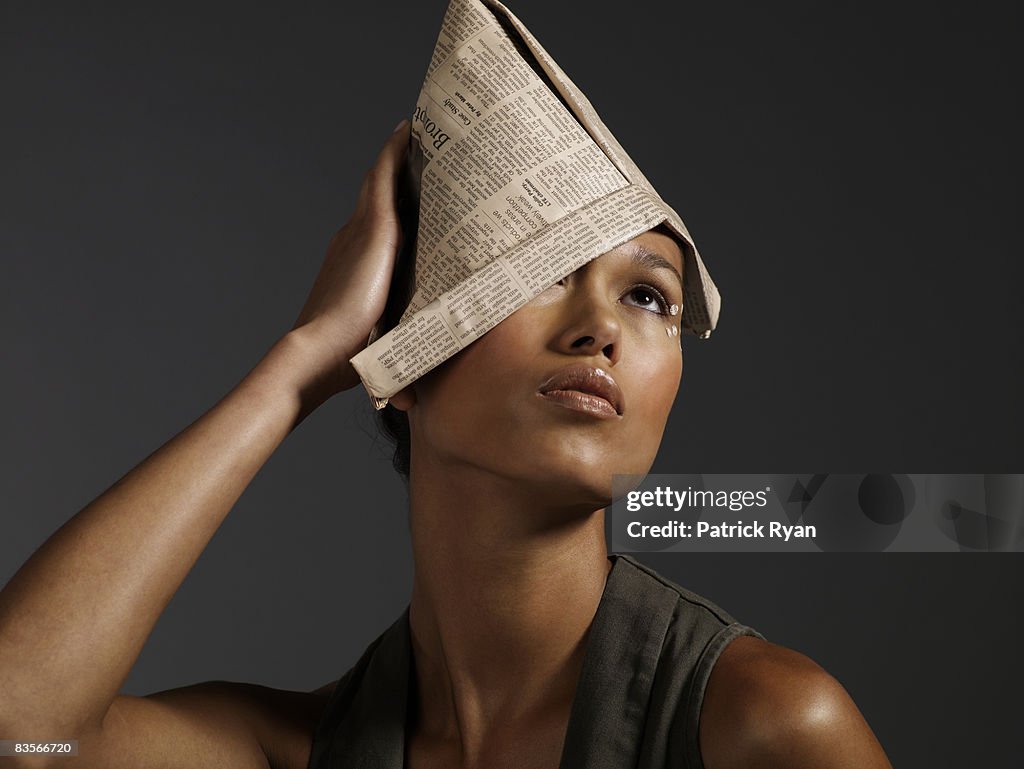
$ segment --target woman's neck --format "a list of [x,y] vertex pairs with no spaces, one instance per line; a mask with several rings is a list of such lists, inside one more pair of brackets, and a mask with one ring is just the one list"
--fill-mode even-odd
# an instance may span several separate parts
[[435,741],[457,744],[467,764],[510,735],[523,735],[523,728],[567,721],[580,673],[586,636],[601,598],[610,567],[605,542],[603,509],[585,513],[538,509],[537,495],[525,495],[500,480],[482,483],[470,474],[444,478],[417,478],[415,472],[410,480],[410,521],[415,567],[410,619],[416,674],[415,730]]

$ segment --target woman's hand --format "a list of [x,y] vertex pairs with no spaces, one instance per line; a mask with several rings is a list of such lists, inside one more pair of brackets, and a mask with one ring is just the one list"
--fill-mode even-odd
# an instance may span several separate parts
[[399,174],[405,161],[409,139],[409,124],[407,120],[400,123],[379,154],[375,163],[363,180],[354,211],[350,219],[332,238],[317,278],[290,334],[301,336],[304,348],[312,358],[308,361],[316,401],[322,401],[357,384],[360,379],[348,360],[365,347],[372,328],[383,313],[397,254],[401,246],[402,234],[396,203]]

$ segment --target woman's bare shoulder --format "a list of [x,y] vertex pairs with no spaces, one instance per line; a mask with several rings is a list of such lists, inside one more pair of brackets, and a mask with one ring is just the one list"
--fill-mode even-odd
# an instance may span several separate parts
[[264,748],[272,767],[281,767],[285,769],[307,769],[314,733],[321,716],[339,681],[335,680],[309,692],[298,692],[271,690],[273,719],[268,728]]
[[123,695],[116,698],[101,725],[80,736],[79,756],[84,765],[123,769],[157,766],[173,769],[225,765],[263,769],[306,769],[317,724],[337,683],[333,681],[309,692],[278,689],[254,684],[226,681],[210,681],[138,697]]
[[774,769],[781,766],[790,769],[892,769],[877,740],[845,688],[836,679],[808,657],[791,649],[754,637],[745,636],[734,640],[724,649],[709,678],[700,717],[699,740],[706,769]]

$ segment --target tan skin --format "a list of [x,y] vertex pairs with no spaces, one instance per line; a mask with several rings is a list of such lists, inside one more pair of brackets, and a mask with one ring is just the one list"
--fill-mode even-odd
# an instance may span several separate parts
[[[408,415],[413,433],[409,510],[416,568],[410,614],[418,693],[410,715],[407,760],[412,768],[557,767],[586,639],[609,569],[602,526],[612,472],[645,472],[653,460],[682,374],[679,340],[664,330],[679,320],[659,309],[647,287],[656,287],[670,303],[681,304],[680,284],[670,268],[634,265],[633,250],[640,244],[682,273],[681,251],[672,239],[654,230],[593,261],[519,310],[485,336],[393,399]],[[332,238],[322,269],[295,325],[229,394],[66,523],[30,558],[0,594],[0,737],[30,740],[79,739],[80,757],[53,760],[54,765],[135,769],[210,766],[305,769],[314,728],[334,683],[308,693],[215,681],[138,698],[117,694],[160,614],[251,479],[294,427],[330,397],[359,383],[347,361],[361,348],[383,307],[401,233],[394,207],[395,181],[409,136],[407,123],[387,143],[362,185],[353,218]],[[842,685],[803,655],[757,639],[741,638],[727,646],[710,679],[700,723],[701,748],[707,769],[830,768],[882,769],[891,765]],[[625,396],[621,417],[600,420],[551,402],[536,393],[541,381],[568,362],[592,364],[612,374]],[[5,759],[12,766],[47,766],[47,758]]]

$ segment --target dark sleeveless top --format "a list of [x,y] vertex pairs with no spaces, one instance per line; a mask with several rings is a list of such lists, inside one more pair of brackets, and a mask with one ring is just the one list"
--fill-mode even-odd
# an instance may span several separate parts
[[[706,685],[713,667],[726,645],[739,635],[763,636],[742,624],[708,600],[669,581],[627,555],[613,554],[611,569],[585,644],[581,675],[572,707],[559,769],[704,769],[698,744],[698,723]],[[339,682],[324,711],[314,735],[309,769],[403,769],[404,763],[406,708],[413,662],[407,608],[396,622],[374,641]]]

